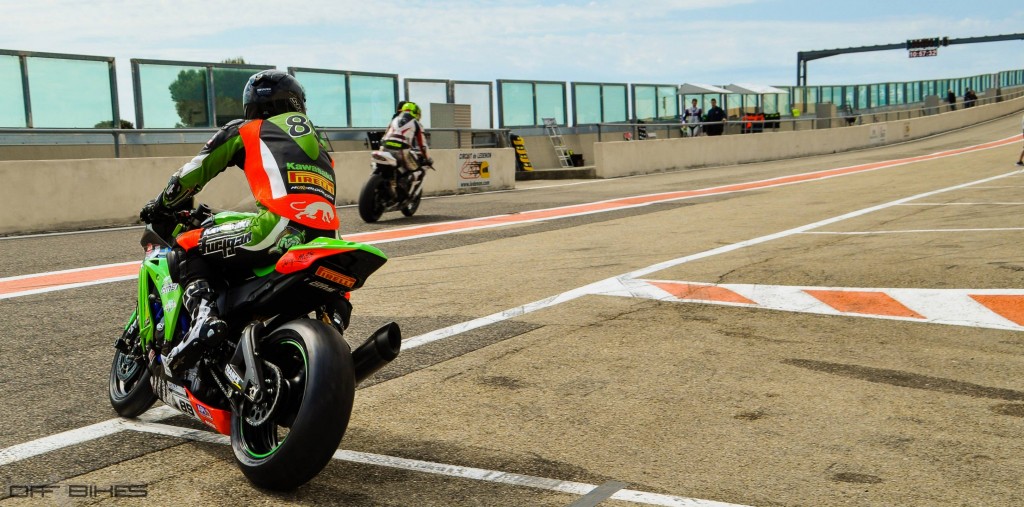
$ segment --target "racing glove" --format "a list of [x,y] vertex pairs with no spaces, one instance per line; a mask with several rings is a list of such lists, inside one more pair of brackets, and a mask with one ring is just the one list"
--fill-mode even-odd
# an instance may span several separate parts
[[162,194],[156,198],[149,201],[141,210],[139,216],[142,221],[149,224],[159,221],[167,221],[173,217],[173,211],[163,203],[163,197]]

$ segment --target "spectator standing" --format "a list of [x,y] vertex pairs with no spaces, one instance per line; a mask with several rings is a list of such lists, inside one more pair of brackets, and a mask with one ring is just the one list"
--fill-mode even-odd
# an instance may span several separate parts
[[951,112],[956,110],[956,96],[950,87],[947,93],[947,102],[949,103]]
[[968,88],[967,89],[964,96],[964,108],[968,108],[973,106],[977,99],[977,95],[972,89]]
[[699,135],[701,131],[700,126],[702,119],[703,113],[702,109],[698,106],[698,100],[693,98],[691,107],[685,110],[684,121],[689,124],[690,136],[693,137]]
[[705,126],[705,131],[708,136],[717,136],[722,134],[724,129],[724,125],[727,117],[726,113],[722,108],[717,105],[717,100],[712,98],[710,102],[711,106],[706,116],[706,120],[709,124]]

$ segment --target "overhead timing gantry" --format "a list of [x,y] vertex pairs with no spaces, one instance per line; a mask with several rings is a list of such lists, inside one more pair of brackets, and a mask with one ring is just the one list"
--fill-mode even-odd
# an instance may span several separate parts
[[807,61],[843,54],[900,49],[907,49],[910,57],[937,56],[938,47],[959,44],[1002,41],[1009,40],[1024,40],[1024,33],[1003,35],[987,36],[952,39],[945,37],[914,39],[899,43],[838,49],[803,51],[798,52],[797,79],[797,86],[807,86]]

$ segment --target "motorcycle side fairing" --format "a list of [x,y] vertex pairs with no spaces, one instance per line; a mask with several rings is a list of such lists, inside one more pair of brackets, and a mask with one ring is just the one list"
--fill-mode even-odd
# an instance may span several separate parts
[[159,337],[165,343],[171,342],[179,328],[181,312],[182,288],[171,280],[166,256],[170,249],[161,246],[151,245],[141,266],[138,287],[138,304],[136,317],[138,321],[141,344],[144,350],[148,350],[153,342]]

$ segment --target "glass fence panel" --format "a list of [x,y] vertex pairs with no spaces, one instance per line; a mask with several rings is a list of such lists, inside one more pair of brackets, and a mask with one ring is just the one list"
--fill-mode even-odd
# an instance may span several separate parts
[[817,104],[819,101],[819,87],[806,87],[806,103],[810,105]]
[[790,104],[787,110],[792,114],[793,110],[797,109],[801,111],[805,109],[805,98],[806,91],[804,87],[793,87],[789,89],[790,93],[788,99]]
[[628,117],[627,96],[626,85],[604,85],[602,91],[603,116],[602,122],[622,122],[627,121]]
[[890,94],[889,99],[891,104],[897,105],[901,105],[906,103],[905,88],[903,83],[890,83]]
[[347,79],[346,74],[308,71],[295,71],[294,76],[303,85],[307,99],[307,110],[311,119],[315,125],[323,127],[348,127],[348,104],[346,86]]
[[937,95],[937,90],[936,85],[934,81],[923,81],[921,88],[921,92],[924,96],[933,95]]
[[780,94],[778,97],[778,108],[777,112],[784,116],[792,115],[791,94],[786,94]]
[[648,121],[654,119],[657,114],[656,106],[657,102],[656,93],[656,89],[652,86],[639,85],[633,87],[634,101],[634,115],[637,120]]
[[396,91],[397,78],[389,76],[379,76],[352,74],[350,78],[351,98],[352,127],[386,127],[394,115],[395,106],[397,102]]
[[492,89],[490,83],[462,83],[456,82],[454,85],[454,99],[456,104],[471,104],[472,128],[477,129],[488,129],[493,127],[492,108]]
[[0,127],[11,128],[22,128],[27,127],[25,113],[24,94],[20,58],[14,55],[0,55]]
[[557,123],[561,125],[567,125],[567,120],[565,94],[565,88],[564,84],[541,83],[536,83],[536,125],[543,125],[543,118],[554,118]]
[[528,126],[535,125],[534,100],[533,83],[503,82],[501,86],[501,99],[502,121],[503,127]]
[[114,116],[109,64],[104,61],[79,60],[39,57],[28,57],[27,63],[33,126],[40,128],[112,128]]
[[447,82],[442,82],[405,81],[408,92],[406,99],[415,103],[421,108],[422,114],[421,122],[425,128],[431,128],[431,103],[438,103],[443,104],[447,103]]
[[141,111],[142,119],[140,127],[155,128],[210,127],[207,94],[207,75],[205,67],[152,64],[139,64],[137,84],[141,105],[136,105]]
[[673,120],[679,118],[681,113],[679,103],[678,88],[675,86],[657,86],[658,105],[658,118],[664,120]]
[[573,105],[576,125],[600,123],[602,120],[602,109],[601,85],[581,84],[574,84],[574,92],[575,102]]
[[843,104],[855,108],[855,87],[849,86],[845,86],[844,91]]

